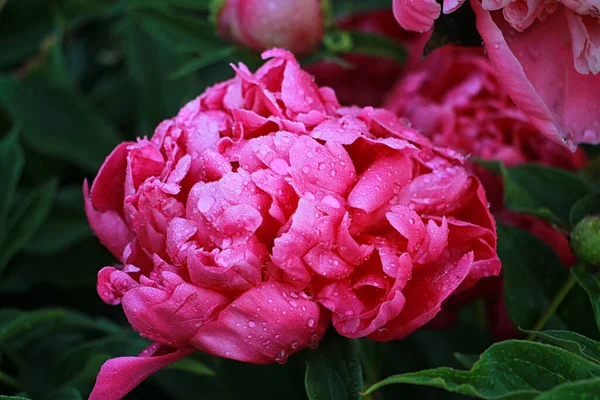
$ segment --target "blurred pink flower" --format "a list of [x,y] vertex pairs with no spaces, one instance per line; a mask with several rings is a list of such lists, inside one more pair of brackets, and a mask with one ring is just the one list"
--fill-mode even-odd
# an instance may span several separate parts
[[209,88],[203,95],[187,104],[175,118],[160,123],[152,138],[119,145],[106,160],[90,190],[84,185],[86,211],[92,228],[123,265],[101,269],[98,279],[98,293],[107,304],[120,304],[133,328],[160,346],[143,355],[108,361],[102,369],[91,399],[118,399],[151,373],[189,353],[192,348],[223,357],[256,364],[285,361],[290,354],[318,344],[331,320],[338,333],[351,338],[367,336],[377,340],[401,339],[430,320],[439,312],[441,303],[454,292],[470,288],[482,277],[499,274],[494,223],[480,182],[462,167],[462,156],[434,145],[385,109],[340,107],[331,88],[319,88],[288,51],[273,49],[262,56],[272,58],[253,74],[242,63],[235,68],[237,77]]
[[392,11],[376,11],[368,13],[355,15],[340,20],[337,25],[341,29],[366,32],[385,36],[405,46],[407,58],[404,64],[390,58],[361,54],[349,54],[342,58],[351,65],[348,69],[336,63],[324,60],[307,66],[305,70],[314,76],[317,84],[330,87],[335,90],[337,97],[343,105],[373,106],[378,107],[382,105],[385,94],[390,90],[390,85],[402,71],[406,70],[418,63],[421,59],[424,47],[430,36],[430,32],[422,34],[402,29],[395,20]]
[[[489,58],[498,78],[504,89],[537,129],[549,138],[574,150],[577,143],[600,143],[600,137],[600,44],[600,8],[594,0],[537,1],[469,0],[476,17],[478,30],[484,41]],[[400,25],[406,29],[422,32],[432,29],[434,20],[439,16],[441,7],[433,0],[394,0],[394,12]],[[457,9],[464,1],[450,0],[443,2],[443,13],[449,13]]]
[[217,15],[217,27],[220,34],[226,38],[251,48],[257,51],[262,51],[274,47],[286,48],[298,55],[305,55],[315,50],[320,43],[324,32],[324,19],[321,0],[225,0]]
[[[496,77],[492,67],[481,49],[451,46],[445,46],[434,51],[409,73],[402,76],[391,91],[386,102],[386,108],[401,117],[407,118],[414,127],[430,139],[435,145],[452,148],[463,154],[490,160],[499,160],[509,167],[524,163],[538,163],[571,170],[581,167],[586,163],[585,153],[580,149],[574,153],[562,146],[546,139],[509,97]],[[548,224],[536,218],[505,210],[503,199],[503,184],[501,178],[478,165],[468,162],[467,168],[477,174],[483,183],[493,212],[504,222],[527,230],[542,240],[555,250],[566,267],[570,267],[575,261],[567,239],[562,233]],[[517,334],[509,319],[503,304],[501,278],[491,278],[480,282],[475,289],[450,298],[436,319],[434,326],[445,326],[453,321],[459,308],[479,297],[483,297],[488,305],[493,328],[497,338],[507,338],[510,332]]]

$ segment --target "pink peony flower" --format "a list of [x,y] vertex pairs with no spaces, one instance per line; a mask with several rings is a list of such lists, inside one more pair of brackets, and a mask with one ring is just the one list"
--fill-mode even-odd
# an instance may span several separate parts
[[345,68],[336,63],[328,61],[323,61],[307,66],[306,70],[314,76],[317,83],[334,89],[341,103],[345,105],[372,106],[381,106],[385,95],[390,88],[390,82],[395,80],[402,71],[408,69],[420,61],[425,44],[429,39],[431,33],[421,34],[405,30],[399,27],[390,11],[376,11],[368,13],[351,16],[338,21],[339,28],[383,35],[405,46],[408,56],[404,65],[390,58],[358,54],[350,54],[344,57],[344,60],[351,64],[351,68]]
[[[498,160],[510,166],[526,163],[538,163],[571,170],[582,167],[586,162],[585,153],[580,149],[574,153],[560,145],[545,139],[542,134],[527,118],[506,93],[495,75],[492,67],[481,49],[451,46],[444,46],[431,53],[418,67],[400,78],[390,93],[385,106],[400,117],[408,118],[416,129],[429,138],[435,145],[452,148],[463,154],[469,154],[483,159]],[[479,176],[485,187],[492,211],[504,222],[526,229],[556,250],[564,266],[571,267],[575,261],[566,237],[547,223],[530,216],[508,211],[504,208],[502,180],[482,167],[468,162],[467,167]],[[506,339],[511,331],[514,337],[518,331],[511,325],[502,301],[502,287],[501,278],[492,278],[481,281],[473,290],[452,297],[435,320],[435,327],[445,326],[455,320],[457,311],[463,306],[479,297],[483,297],[490,312],[490,321],[493,332],[498,339]]]
[[[600,143],[600,61],[600,10],[597,3],[589,0],[547,1],[531,1],[469,0],[475,13],[478,30],[483,39],[492,65],[500,82],[519,108],[523,110],[533,125],[548,137],[574,150],[577,143]],[[400,25],[406,29],[424,32],[432,28],[434,20],[439,16],[441,7],[433,0],[394,0],[394,13]],[[443,13],[449,13],[457,9],[464,0],[443,1]]]
[[142,355],[111,360],[103,366],[90,399],[119,399],[149,374],[197,349],[218,356],[256,364],[285,361],[290,354],[317,345],[331,321],[338,333],[351,338],[367,336],[377,340],[401,339],[430,320],[439,312],[442,303],[453,293],[473,286],[481,277],[499,274],[494,221],[489,212],[481,183],[464,169],[460,155],[435,146],[388,111],[370,108],[341,108],[330,88],[319,88],[288,51],[273,49],[262,56],[272,58],[253,74],[243,64],[235,67],[237,77],[209,88],[203,95],[187,104],[175,118],[160,123],[152,138],[119,145],[106,160],[90,190],[84,185],[86,211],[92,228],[123,265],[101,269],[98,279],[98,293],[107,304],[120,304],[133,328],[156,344]]
[[[414,69],[400,78],[388,95],[384,107],[402,117],[407,118],[417,130],[432,140],[435,145],[452,148],[464,154],[486,159],[502,161],[509,166],[533,162],[568,169],[581,168],[587,160],[582,150],[572,153],[560,145],[548,141],[511,99],[495,74],[493,68],[481,49],[453,46],[445,46],[435,50]],[[488,192],[495,188],[489,186]]]
[[258,51],[262,51],[274,47],[281,47],[286,48],[298,55],[305,55],[315,50],[320,43],[324,32],[324,19],[320,0],[225,0],[217,15],[217,27],[219,32],[223,37]]

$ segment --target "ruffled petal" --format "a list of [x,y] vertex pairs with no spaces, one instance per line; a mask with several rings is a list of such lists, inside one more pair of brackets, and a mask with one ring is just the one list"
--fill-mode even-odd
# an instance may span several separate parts
[[123,297],[122,302],[123,310],[133,328],[145,337],[169,346],[180,347],[185,347],[201,326],[214,318],[218,312],[229,304],[230,298],[220,293],[186,283],[174,273],[163,272],[162,277],[164,285],[157,285],[157,287],[142,285],[130,289]]
[[397,21],[405,29],[420,32],[424,32],[430,30],[433,26],[434,21],[438,18],[440,14],[441,6],[434,0],[393,0],[393,11]]
[[368,337],[381,341],[386,341],[403,338],[428,322],[440,311],[442,302],[459,286],[469,273],[473,262],[473,252],[466,254],[457,262],[449,263],[442,268],[431,270],[419,270],[413,271],[413,276],[402,292],[407,300],[400,315],[394,319],[383,328],[376,331]]
[[320,308],[316,303],[301,292],[297,293],[286,286],[276,282],[265,282],[259,286],[251,289],[240,296],[229,306],[219,314],[217,320],[201,327],[191,342],[194,346],[211,354],[240,361],[256,364],[266,364],[276,361],[282,363],[286,361],[288,356],[309,346],[316,346],[323,335],[330,320],[329,313]]

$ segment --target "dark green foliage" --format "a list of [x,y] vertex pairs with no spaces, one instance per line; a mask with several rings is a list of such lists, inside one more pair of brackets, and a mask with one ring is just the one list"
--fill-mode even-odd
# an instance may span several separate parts
[[[102,363],[111,357],[136,355],[149,344],[130,328],[120,308],[104,305],[95,292],[97,271],[116,262],[94,237],[83,212],[82,180],[92,180],[104,159],[117,143],[153,133],[154,127],[209,86],[234,76],[229,64],[243,62],[252,70],[262,63],[258,54],[217,37],[209,15],[213,0],[0,0],[0,400],[77,400],[87,398]],[[367,339],[349,340],[330,331],[317,350],[304,350],[283,365],[254,366],[197,353],[154,375],[128,395],[127,399],[288,399],[460,399],[466,395],[489,399],[598,399],[600,388],[600,279],[595,266],[579,264],[569,274],[550,247],[523,230],[498,224],[499,252],[504,268],[506,306],[513,322],[538,341],[510,341],[494,344],[481,299],[462,308],[455,323],[443,329],[423,328],[401,341],[381,343]],[[593,160],[585,171],[572,173],[536,165],[525,165],[509,168],[487,161],[486,165],[504,177],[506,207],[547,220],[566,234],[584,217],[600,212],[598,160]],[[301,61],[305,65],[325,58],[348,68],[354,67],[342,57],[350,53],[384,56],[402,62],[407,52],[395,42],[378,35],[335,29],[332,19],[391,7],[392,0],[332,0],[329,5],[328,31],[319,50]],[[445,44],[478,45],[482,42],[473,27],[473,14],[465,5],[457,13],[441,17],[429,47]],[[590,158],[598,155],[598,148],[588,147]]]

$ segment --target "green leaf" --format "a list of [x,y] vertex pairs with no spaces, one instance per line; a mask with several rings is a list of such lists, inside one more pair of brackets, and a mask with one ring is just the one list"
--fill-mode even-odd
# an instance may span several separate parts
[[218,51],[228,44],[217,36],[213,25],[207,21],[200,18],[190,18],[172,13],[163,12],[159,12],[152,10],[145,10],[143,11],[137,11],[135,15],[142,28],[155,39],[161,42],[170,49],[174,49],[180,52],[189,52],[196,53],[214,51]]
[[80,394],[77,390],[77,389],[70,387],[66,387],[60,389],[54,393],[53,394],[50,398],[50,400],[82,400],[82,398]]
[[536,398],[537,394],[545,392],[561,384],[600,376],[600,366],[560,348],[533,342],[512,340],[495,344],[483,353],[470,371],[458,370],[446,367],[392,376],[370,387],[364,394],[369,394],[386,385],[403,383],[436,387],[448,391],[486,399],[499,399],[524,400]]
[[0,395],[0,400],[31,400],[29,399],[24,397],[16,396],[10,396]]
[[[83,289],[88,292],[93,291],[96,283],[99,266],[115,264],[116,260],[95,238],[89,238],[59,253],[33,255],[27,251],[11,261],[10,265],[0,282],[0,293],[25,293],[37,286],[45,284],[53,286],[52,290],[71,291],[77,289]],[[53,268],[46,268],[49,264]]]
[[34,62],[27,67],[27,76],[34,76],[42,80],[46,80],[51,82],[57,86],[70,90],[74,89],[73,81],[70,76],[63,48],[65,22],[61,15],[54,18],[54,33],[45,42],[42,56],[39,56],[42,61]]
[[588,338],[575,332],[565,331],[543,331],[539,332],[533,331],[524,331],[533,336],[541,339],[551,344],[561,347],[589,360],[598,364],[600,364],[600,342],[595,341]]
[[335,0],[331,2],[333,14],[336,17],[365,13],[370,11],[379,10],[389,10],[391,7],[391,2],[388,0],[371,0],[367,1],[359,0]]
[[58,329],[68,327],[75,327],[79,329],[87,329],[107,333],[112,333],[120,331],[120,328],[116,327],[105,320],[94,320],[76,312],[64,309],[52,309],[37,311],[25,312],[13,309],[2,309],[0,312],[0,350],[10,349],[11,351],[15,351],[37,337],[42,336],[47,336],[48,332]]
[[[498,254],[502,262],[503,268],[506,308],[514,324],[527,330],[533,328],[536,322],[550,305],[552,300],[567,280],[569,275],[566,269],[562,266],[558,257],[551,248],[531,234],[523,230],[505,225],[499,222],[497,226],[498,240]],[[549,324],[553,329],[574,330],[573,326],[581,323],[583,319],[579,311],[567,310],[568,312],[550,318]]]
[[396,42],[384,36],[365,32],[353,31],[336,30],[327,33],[323,39],[324,46],[334,54],[338,53],[343,54],[353,53],[390,58],[402,63],[406,60],[407,54],[405,48]]
[[57,13],[63,14],[66,22],[66,28],[71,28],[87,20],[111,13],[112,3],[101,0],[63,0],[59,2],[44,0],[10,0],[2,11],[2,23],[0,23],[0,68],[3,69],[17,64],[38,52],[42,46],[42,42],[50,36],[53,28],[53,16]]
[[121,332],[98,339],[95,339],[84,342],[70,348],[58,357],[57,363],[64,366],[58,379],[60,385],[76,386],[88,384],[93,382],[99,371],[102,364],[111,358],[131,354],[139,354],[142,350],[148,346],[148,342],[133,333],[128,333]]
[[128,7],[129,6],[136,9],[151,8],[167,10],[172,7],[200,11],[208,11],[210,8],[212,0],[127,0]]
[[457,360],[466,368],[470,368],[479,360],[480,356],[478,355],[469,354],[455,353],[454,355]]
[[228,46],[214,52],[205,53],[199,57],[193,59],[180,67],[170,75],[169,79],[174,80],[178,79],[223,60],[229,57],[237,51],[237,48],[233,46]]
[[24,164],[24,155],[18,141],[17,127],[11,133],[0,141],[0,248],[6,234],[7,223],[6,218],[12,205],[15,190],[21,174]]
[[558,386],[554,389],[537,397],[536,400],[600,400],[600,379],[596,378],[584,380],[563,384]]
[[494,172],[500,172],[504,181],[504,198],[506,207],[512,210],[535,215],[552,223],[565,227],[569,227],[569,213],[573,205],[592,191],[592,186],[580,177],[561,169],[534,164],[523,164],[509,168],[504,167],[501,163],[493,161],[484,161],[477,159],[475,161]]
[[598,273],[591,267],[583,265],[577,265],[571,268],[571,273],[575,278],[579,284],[585,291],[588,295],[593,309],[597,326],[600,328],[600,273]]
[[138,134],[142,136],[152,134],[158,123],[167,118],[173,117],[185,102],[200,94],[200,90],[194,77],[189,75],[184,78],[176,80],[164,79],[180,65],[184,64],[187,58],[175,52],[172,47],[159,41],[140,28],[140,22],[133,18],[127,21],[127,42],[128,46],[127,61],[129,71],[138,89]]
[[5,68],[18,63],[24,58],[33,54],[38,50],[40,43],[44,37],[51,29],[52,25],[51,16],[48,11],[48,2],[44,0],[20,0],[16,1],[9,1],[3,10],[1,15],[2,21],[0,24],[0,68]]
[[321,341],[317,350],[309,352],[307,356],[307,366],[305,380],[306,392],[310,400],[348,400],[361,398],[360,393],[362,389],[362,374],[360,361],[353,342],[334,333],[330,333]]
[[595,192],[584,197],[577,201],[573,206],[570,211],[569,218],[570,225],[574,226],[581,220],[585,217],[592,214],[596,214],[600,212],[600,192]]
[[56,194],[56,198],[49,216],[45,222],[32,238],[26,246],[25,251],[32,254],[54,254],[65,250],[75,244],[92,237],[92,233],[84,211],[83,198],[81,189],[78,185],[59,188]]
[[14,206],[9,219],[8,224],[11,235],[7,237],[5,242],[0,250],[0,276],[9,260],[26,246],[36,232],[46,219],[50,210],[54,197],[57,185],[56,180],[51,180],[40,186],[30,191]]
[[167,369],[177,370],[182,371],[188,372],[195,375],[199,375],[214,376],[215,372],[210,368],[203,363],[191,357],[187,357],[172,364],[167,367]]
[[30,78],[21,81],[7,76],[0,76],[0,103],[4,105],[13,119],[22,126],[22,135],[29,146],[41,153],[72,162],[88,172],[95,172],[110,152],[121,140],[114,126],[87,103],[84,99],[40,79]]

